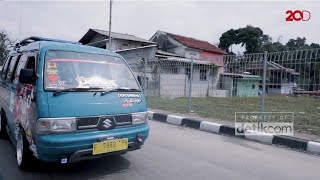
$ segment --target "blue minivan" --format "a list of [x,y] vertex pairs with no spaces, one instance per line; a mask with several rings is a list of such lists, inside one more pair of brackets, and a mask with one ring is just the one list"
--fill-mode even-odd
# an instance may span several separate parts
[[82,45],[76,42],[72,42],[38,37],[30,37],[18,43],[6,59],[0,74],[0,107],[1,111],[0,124],[0,138],[9,138],[16,148],[16,157],[18,166],[22,169],[30,167],[34,158],[47,162],[68,163],[110,155],[120,155],[130,151],[140,149],[148,137],[149,131],[146,101],[140,86],[132,71],[125,60],[118,54],[103,49]]

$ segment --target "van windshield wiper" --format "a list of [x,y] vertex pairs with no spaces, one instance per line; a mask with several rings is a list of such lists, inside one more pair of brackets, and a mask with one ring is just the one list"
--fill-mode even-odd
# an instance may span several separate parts
[[76,88],[71,88],[60,90],[53,92],[53,96],[56,96],[64,92],[74,92],[78,91],[83,92],[95,90],[100,90],[104,88],[95,87],[83,88],[74,87]]
[[113,89],[106,91],[101,91],[101,96],[102,96],[108,93],[113,92],[121,92],[119,91],[126,92],[141,92],[141,90],[133,88],[115,88],[117,89]]

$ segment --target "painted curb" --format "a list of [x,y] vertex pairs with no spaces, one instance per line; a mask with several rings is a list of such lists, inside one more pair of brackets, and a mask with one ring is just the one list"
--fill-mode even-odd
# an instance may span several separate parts
[[271,145],[272,144],[273,136],[274,136],[273,134],[269,134],[255,131],[249,130],[250,134],[245,134],[245,138],[256,141],[267,144]]
[[206,131],[208,132],[219,133],[219,130],[221,125],[220,124],[204,121],[202,121],[200,125],[200,130]]
[[309,141],[308,143],[307,150],[309,152],[317,154],[320,154],[320,143],[318,142]]
[[195,120],[193,119],[183,118],[181,124],[181,126],[183,126],[195,129],[199,129],[200,127],[200,125],[201,121]]
[[183,117],[172,115],[168,115],[167,120],[168,123],[176,125],[181,125]]
[[224,125],[212,122],[198,120],[174,115],[170,115],[148,111],[148,116],[150,120],[154,120],[175,125],[196,129],[213,133],[226,135],[243,138],[271,145],[273,144],[291,148],[294,149],[305,151],[316,154],[320,154],[320,142],[310,141],[293,137],[287,136],[282,136],[253,131],[249,131],[251,134],[239,135],[235,135],[235,127],[228,125]]
[[303,139],[293,138],[295,137],[281,136],[276,135],[273,137],[272,144],[284,146],[291,148],[300,150],[307,151],[307,149],[308,141]]

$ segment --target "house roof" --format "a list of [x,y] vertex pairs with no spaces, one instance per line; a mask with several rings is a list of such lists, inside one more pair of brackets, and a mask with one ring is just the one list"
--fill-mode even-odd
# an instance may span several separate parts
[[119,50],[113,51],[117,53],[119,52],[132,51],[140,49],[153,48],[158,46],[154,44],[153,45],[143,46],[140,47],[127,49]]
[[240,78],[250,80],[248,79],[255,80],[261,80],[262,78],[260,76],[254,75],[241,74],[233,73],[221,73],[221,75],[226,76],[230,76],[236,78]]
[[[267,70],[278,71],[283,71],[287,73],[289,73],[293,75],[300,75],[300,73],[295,71],[295,69],[287,68],[275,62],[271,61],[267,61]],[[261,62],[254,62],[250,65],[251,67],[245,69],[248,70],[262,70],[263,68],[263,63]]]
[[[126,40],[139,42],[143,42],[149,44],[156,44],[155,42],[149,41],[147,40],[133,35],[120,33],[112,32],[111,31],[111,35],[112,39],[121,39]],[[88,32],[78,41],[81,42],[83,44],[87,44],[96,34],[100,34],[105,36],[108,37],[109,37],[109,31],[107,31],[96,29],[89,29]]]
[[[152,60],[148,62],[157,63],[168,63],[172,64],[177,63],[177,64],[182,63],[189,64],[191,63],[191,59],[179,57],[170,57],[166,58],[160,58],[156,60]],[[196,65],[203,65],[214,66],[218,66],[215,64],[207,61],[197,60],[193,60],[193,64]]]
[[204,50],[207,51],[216,53],[221,54],[225,54],[225,52],[219,48],[213,45],[206,41],[200,40],[193,38],[180,35],[170,33],[166,33],[177,41],[186,46],[191,48]]
[[176,54],[160,50],[156,50],[156,57],[162,57],[166,58],[173,57],[183,57],[183,56]]

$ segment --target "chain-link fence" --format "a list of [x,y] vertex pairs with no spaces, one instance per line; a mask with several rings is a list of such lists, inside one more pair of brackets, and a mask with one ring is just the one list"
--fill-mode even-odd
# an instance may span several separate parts
[[226,120],[234,120],[234,116],[235,112],[294,112],[295,116],[295,128],[299,131],[305,131],[320,134],[320,58],[319,49],[306,50],[266,53],[260,53],[240,55],[227,55],[223,57],[224,61],[223,65],[217,65],[212,62],[194,59],[178,59],[170,60],[161,58],[144,63],[144,70],[139,80],[141,82],[148,99],[149,106],[152,108],[168,110],[185,113],[189,112],[193,112],[205,117]]

